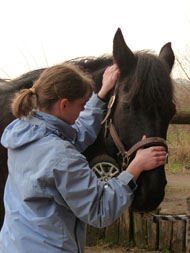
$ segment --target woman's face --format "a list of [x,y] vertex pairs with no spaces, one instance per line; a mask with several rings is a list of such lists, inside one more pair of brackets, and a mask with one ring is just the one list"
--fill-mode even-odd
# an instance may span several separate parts
[[85,109],[84,107],[89,98],[89,96],[87,95],[83,98],[77,99],[71,102],[67,100],[64,104],[63,106],[63,110],[62,119],[70,125],[73,125],[78,117],[81,111],[83,111]]

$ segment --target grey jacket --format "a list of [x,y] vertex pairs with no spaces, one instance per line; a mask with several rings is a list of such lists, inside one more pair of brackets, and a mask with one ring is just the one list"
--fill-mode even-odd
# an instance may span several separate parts
[[98,180],[96,176],[90,168],[86,159],[81,153],[89,145],[94,142],[100,130],[100,123],[103,117],[105,104],[94,95],[87,104],[85,111],[81,112],[80,116],[73,127],[51,115],[36,111],[32,115],[31,119],[15,120],[5,129],[1,142],[4,147],[8,148],[8,160],[9,174],[5,189],[4,203],[6,212],[5,219],[0,235],[0,253],[50,253],[63,252],[67,253],[84,252],[85,242],[86,224],[101,228],[109,225],[117,219],[131,203],[133,198],[133,193],[128,184],[133,178],[128,172],[122,172],[118,177],[108,181],[108,187],[104,187],[103,183]]

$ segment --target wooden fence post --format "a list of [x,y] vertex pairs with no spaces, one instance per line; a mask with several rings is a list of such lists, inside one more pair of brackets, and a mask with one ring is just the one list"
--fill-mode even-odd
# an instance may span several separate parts
[[86,235],[87,233],[86,244],[88,246],[93,246],[97,244],[98,243],[99,235],[100,230],[97,228],[93,227],[89,225],[87,225],[87,231]]
[[[158,222],[153,222],[153,219],[147,219],[147,246],[152,249],[155,250],[158,248],[158,231],[159,225],[158,227]],[[152,214],[154,214],[158,215],[160,211],[160,208],[157,209],[153,211],[152,210]]]
[[159,250],[166,250],[166,249],[170,250],[171,246],[172,234],[173,225],[172,221],[162,220],[160,220],[159,223]]
[[142,218],[142,214],[137,212],[133,212],[133,220],[134,228],[133,226],[134,232],[134,241],[136,246],[140,248],[146,248],[147,244],[147,224],[146,220]]
[[[190,220],[188,219],[187,218],[186,225],[186,253],[189,253],[190,251]],[[189,196],[186,200],[186,214],[189,215],[190,215],[190,198]]]
[[118,218],[114,223],[105,228],[105,240],[106,242],[114,245],[118,245],[119,239],[119,230],[120,222],[120,218]]
[[130,244],[131,236],[130,231],[131,233],[131,226],[130,211],[128,208],[122,215],[120,218],[120,222],[119,235],[119,245],[122,246],[129,246]]
[[[172,236],[171,247],[171,251],[174,253],[184,253],[185,251],[185,233],[186,235],[185,227],[185,223],[187,223],[183,220],[175,220],[177,221],[173,221],[173,229]],[[189,253],[190,253],[190,251],[188,251]]]

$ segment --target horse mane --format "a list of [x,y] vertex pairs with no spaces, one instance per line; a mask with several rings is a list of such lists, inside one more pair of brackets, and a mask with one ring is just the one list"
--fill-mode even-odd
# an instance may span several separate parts
[[105,68],[110,65],[112,64],[112,57],[109,55],[101,55],[103,56],[96,57],[92,56],[88,57],[80,57],[72,59],[66,62],[78,65],[81,68],[85,71],[89,71],[94,72],[98,70],[99,69]]
[[[80,67],[83,71],[88,73],[93,79],[95,81],[96,87],[96,91],[101,87],[102,75],[106,67],[112,64],[112,57],[110,56],[102,55],[104,56],[96,57],[80,57],[76,58],[66,61],[65,62],[74,64]],[[16,78],[6,82],[7,85],[1,85],[0,88],[1,92],[5,93],[9,93],[11,91],[16,91],[22,89],[29,88],[33,85],[34,81],[38,79],[39,75],[46,69],[44,68],[40,68],[42,69],[38,69],[27,72]]]
[[14,79],[8,80],[2,85],[0,87],[0,91],[2,95],[9,94],[10,92],[10,95],[14,93],[15,91],[19,91],[18,90],[32,87],[33,84],[35,80],[37,80],[39,76],[43,71],[46,68],[41,68],[43,69],[39,69],[33,70],[23,74],[20,76]]
[[95,57],[81,57],[72,59],[66,62],[70,63],[75,64],[81,68],[84,72],[88,73],[89,76],[94,80],[95,86],[95,92],[98,92],[101,87],[102,83],[102,77],[106,67],[107,67],[113,64],[112,56],[106,55],[101,55],[103,56]]
[[[137,59],[137,63],[135,68],[132,73],[127,76],[127,84],[124,88],[124,93],[127,94],[127,102],[135,104],[138,106],[142,105],[148,108],[153,108],[154,104],[156,104],[167,108],[168,101],[173,100],[173,86],[170,78],[168,74],[169,70],[167,64],[163,60],[156,56],[150,51],[139,51],[134,54]],[[111,55],[104,55],[97,57],[82,57],[74,58],[65,62],[78,65],[81,69],[89,74],[93,79],[96,85],[95,92],[99,90],[101,86],[103,73],[106,67],[114,63]],[[17,78],[11,80],[0,86],[1,92],[4,94],[8,93],[11,91],[15,91],[26,88],[30,88],[45,68],[37,69],[36,70],[30,71],[22,75]]]
[[135,55],[137,59],[137,63],[136,67],[133,71],[127,78],[127,85],[126,89],[128,90],[128,94],[127,99],[129,103],[136,103],[138,107],[139,105],[137,101],[140,101],[142,105],[148,108],[153,108],[154,104],[162,106],[165,108],[169,101],[173,101],[173,85],[170,76],[168,75],[169,71],[167,64],[161,59],[153,54],[149,51],[138,51]]

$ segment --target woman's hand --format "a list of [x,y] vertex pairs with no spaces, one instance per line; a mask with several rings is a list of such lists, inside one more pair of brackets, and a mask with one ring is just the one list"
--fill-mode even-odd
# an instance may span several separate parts
[[118,68],[116,64],[115,64],[111,66],[106,68],[106,69],[103,75],[102,86],[99,92],[98,91],[98,96],[103,99],[105,99],[107,94],[111,89],[115,87],[116,83],[120,73]]
[[137,180],[137,179],[142,172],[145,171],[151,170],[162,165],[165,165],[166,163],[167,157],[167,153],[165,147],[159,146],[155,146],[153,147],[152,147],[144,149],[139,149],[137,152],[135,157],[128,167],[127,170],[129,173],[133,175],[135,180]]

